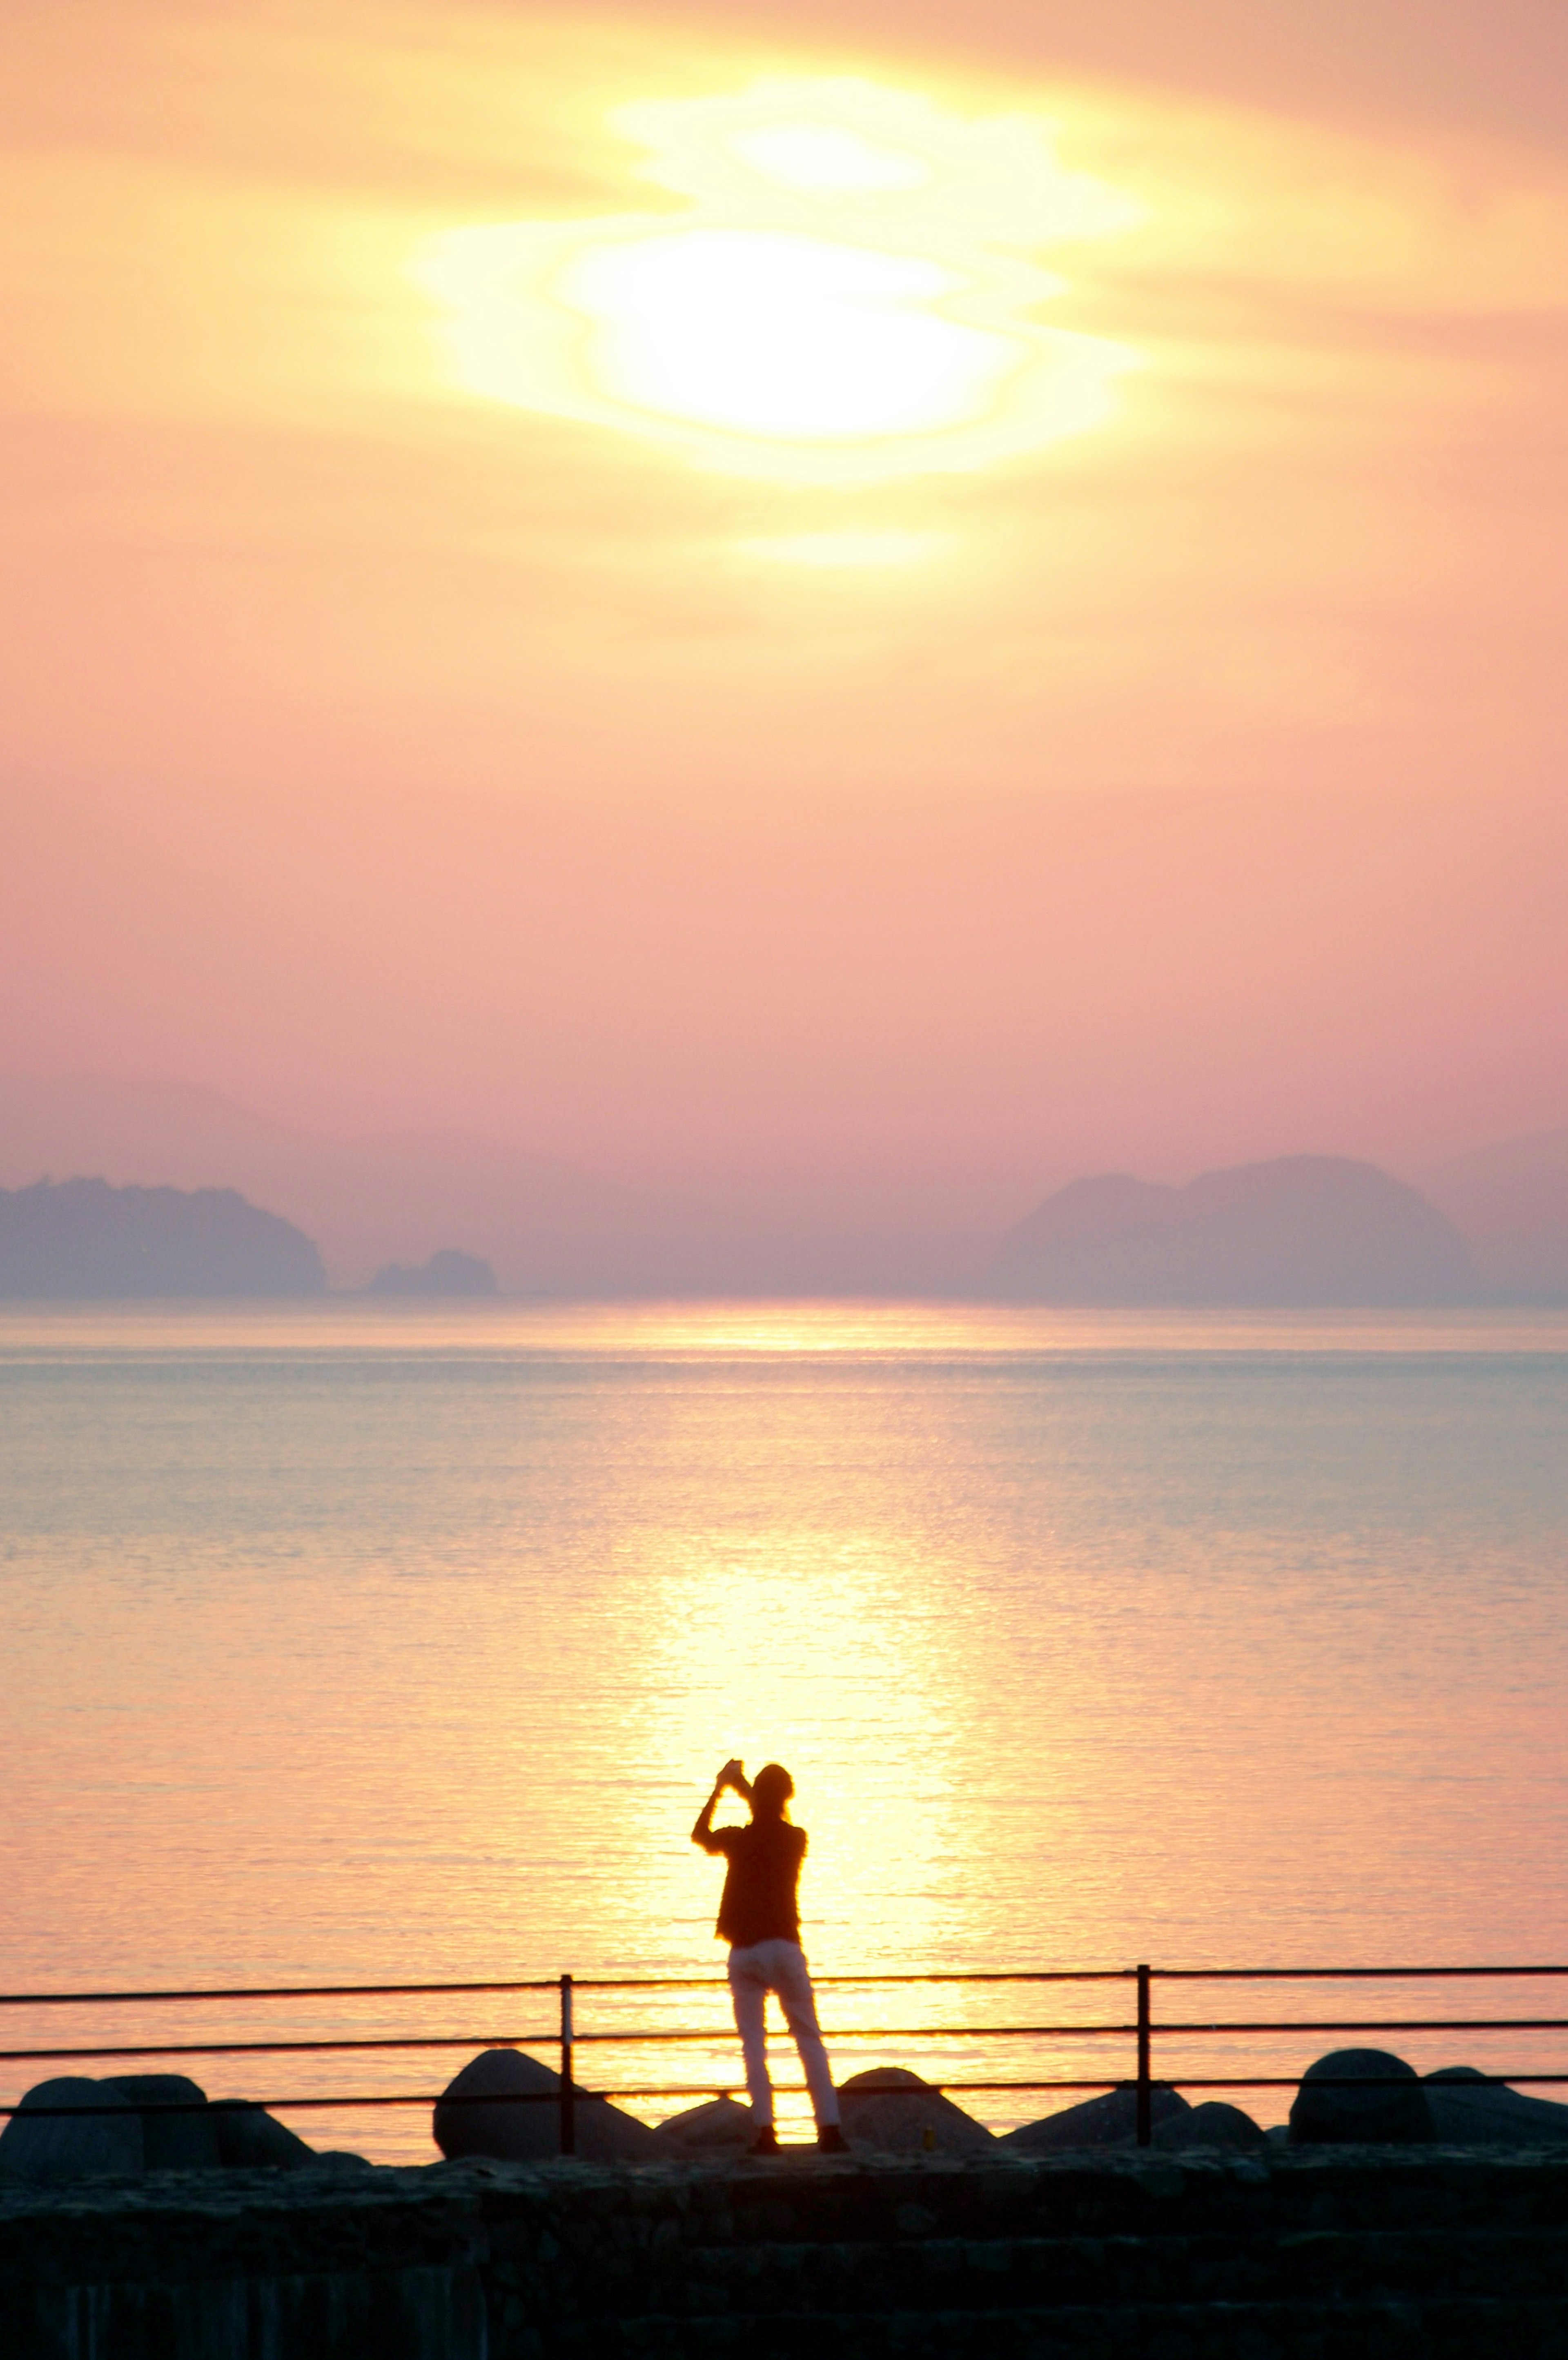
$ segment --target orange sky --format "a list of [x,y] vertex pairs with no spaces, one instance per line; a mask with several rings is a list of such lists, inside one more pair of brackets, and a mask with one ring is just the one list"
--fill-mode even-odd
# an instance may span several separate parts
[[[828,0],[675,11],[54,1],[5,13],[5,453],[9,607],[0,656],[6,858],[0,869],[0,1070],[182,1078],[322,1127],[452,1122],[614,1169],[784,1174],[802,1203],[920,1169],[1036,1185],[1108,1164],[1178,1177],[1203,1163],[1308,1147],[1372,1153],[1406,1167],[1493,1135],[1568,1122],[1563,661],[1568,36],[1546,5],[1244,7]],[[778,312],[801,231],[827,239],[965,287],[872,320],[855,399],[925,401],[922,352],[1014,371],[988,408],[930,430],[805,437],[649,407],[656,371],[700,407],[839,398],[831,337],[781,389],[821,307]],[[676,316],[666,273],[633,330],[481,285],[468,345],[433,257],[489,253],[458,234],[523,224],[521,252],[602,254],[626,223],[678,264],[740,261]],[[759,191],[733,142],[783,123],[916,150],[920,191]],[[510,355],[548,312],[561,336],[554,379],[477,386],[474,336]],[[1105,413],[1059,432],[1070,368]],[[737,333],[764,340],[737,395]]]

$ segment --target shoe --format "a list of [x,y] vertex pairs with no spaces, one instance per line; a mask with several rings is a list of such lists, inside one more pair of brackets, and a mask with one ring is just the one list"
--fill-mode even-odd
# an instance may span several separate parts
[[781,2152],[773,2125],[762,2126],[748,2151],[751,2156],[776,2156]]
[[818,2152],[832,2155],[850,2155],[852,2150],[839,2125],[835,2124],[821,2126],[818,2130],[817,2143]]

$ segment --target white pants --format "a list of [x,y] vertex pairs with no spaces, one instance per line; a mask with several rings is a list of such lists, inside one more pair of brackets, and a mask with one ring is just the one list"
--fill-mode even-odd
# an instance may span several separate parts
[[814,1995],[804,1952],[797,1942],[772,1938],[748,1947],[729,1950],[728,1966],[735,2017],[743,2052],[753,2122],[760,2126],[773,2124],[773,2098],[765,2049],[765,2000],[769,1991],[776,1993],[800,2057],[818,2127],[839,2123],[839,2109],[828,2059],[817,2024]]

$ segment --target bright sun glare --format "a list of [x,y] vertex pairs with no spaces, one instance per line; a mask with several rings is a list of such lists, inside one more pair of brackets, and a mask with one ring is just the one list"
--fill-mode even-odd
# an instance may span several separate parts
[[828,441],[938,432],[989,410],[1018,355],[1012,338],[948,319],[931,306],[961,289],[957,274],[920,257],[772,231],[711,228],[589,247],[562,271],[559,290],[595,327],[595,374],[603,390],[632,407],[784,441]]
[[980,464],[1096,425],[1109,413],[1112,381],[1134,356],[1106,340],[1043,326],[1034,314],[1063,284],[1025,257],[1045,243],[1107,235],[1139,218],[1131,201],[1057,162],[1047,126],[1018,117],[968,123],[921,99],[861,82],[765,82],[727,98],[629,105],[611,121],[652,155],[642,173],[687,200],[686,212],[459,228],[426,244],[415,273],[446,307],[450,355],[460,382],[480,395],[672,442],[705,466],[809,481],[849,482]]

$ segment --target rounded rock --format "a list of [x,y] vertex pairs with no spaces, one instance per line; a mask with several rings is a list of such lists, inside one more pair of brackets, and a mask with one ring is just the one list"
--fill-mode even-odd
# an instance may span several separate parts
[[895,2066],[867,2069],[839,2086],[844,2134],[855,2143],[892,2155],[973,2154],[993,2148],[997,2141],[989,2130],[912,2070]]
[[699,2103],[664,2120],[657,2125],[654,2134],[661,2145],[680,2155],[705,2155],[732,2153],[747,2148],[757,2134],[749,2110],[727,2096]]
[[[60,2182],[94,2177],[140,2174],[146,2166],[141,2116],[123,2093],[85,2077],[58,2077],[35,2086],[20,2100],[20,2109],[0,2134],[0,2169],[38,2181]],[[93,2108],[93,2112],[49,2115],[52,2108]]]
[[1172,2112],[1154,2130],[1153,2146],[1167,2150],[1205,2148],[1241,2153],[1268,2147],[1268,2134],[1245,2111],[1225,2102],[1207,2101],[1182,2113]]
[[[1126,2083],[1104,2094],[1069,2106],[1004,2135],[1003,2144],[1027,2156],[1081,2147],[1129,2147],[1136,2143],[1136,2088]],[[1177,2119],[1184,2119],[1194,2111],[1179,2092],[1157,2082],[1150,2092],[1151,2126],[1157,2139],[1162,2128]]]
[[316,2153],[308,2144],[258,2104],[247,2102],[217,2101],[210,2106],[217,2137],[220,2161],[225,2168],[241,2169],[294,2169],[314,2162]]
[[[559,2105],[551,2102],[559,2093],[559,2075],[537,2060],[511,2048],[498,2048],[482,2051],[455,2075],[436,2103],[433,2124],[434,2142],[447,2159],[471,2156],[509,2161],[535,2162],[555,2158],[561,2153]],[[653,2130],[605,2101],[582,2094],[575,2106],[575,2153],[579,2159],[598,2162],[652,2160],[670,2151]]]
[[190,2078],[173,2074],[118,2075],[107,2078],[100,2086],[120,2092],[140,2114],[146,2169],[212,2169],[222,2166],[217,2125],[207,2107],[204,2092]]
[[1444,2144],[1530,2147],[1568,2142],[1568,2104],[1532,2096],[1487,2079],[1475,2068],[1455,2066],[1428,2074],[1424,2084],[1435,2137]]
[[1368,2049],[1335,2051],[1315,2061],[1305,2073],[1289,2114],[1290,2144],[1426,2144],[1433,2140],[1433,2122],[1425,2090],[1411,2066],[1393,2054]]

